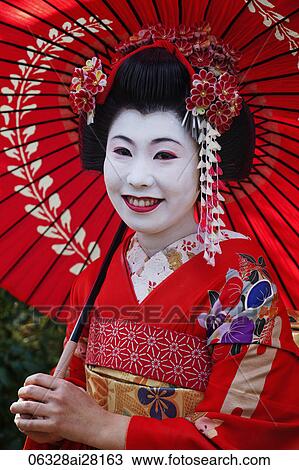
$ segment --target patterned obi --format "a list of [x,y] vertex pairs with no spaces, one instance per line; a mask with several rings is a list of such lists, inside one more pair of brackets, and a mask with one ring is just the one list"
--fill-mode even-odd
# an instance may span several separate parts
[[126,321],[100,322],[93,317],[90,328],[86,360],[87,391],[102,406],[109,411],[127,415],[138,415],[154,417],[160,419],[174,417],[184,417],[193,413],[197,405],[203,399],[211,369],[211,360],[209,350],[205,340],[192,335],[145,324]]

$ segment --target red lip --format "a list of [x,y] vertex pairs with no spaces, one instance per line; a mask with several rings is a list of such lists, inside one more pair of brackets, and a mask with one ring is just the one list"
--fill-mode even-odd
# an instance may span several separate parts
[[152,211],[159,206],[159,204],[164,200],[161,200],[155,204],[150,206],[138,207],[135,206],[129,203],[127,197],[123,196],[122,197],[128,207],[132,210],[136,212],[148,212]]

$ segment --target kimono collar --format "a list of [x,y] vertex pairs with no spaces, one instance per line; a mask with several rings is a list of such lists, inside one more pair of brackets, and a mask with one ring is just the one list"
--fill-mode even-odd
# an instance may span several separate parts
[[183,237],[170,244],[150,257],[145,252],[139,243],[137,233],[135,233],[132,237],[129,244],[126,255],[129,267],[132,275],[135,274],[143,270],[145,264],[150,264],[156,267],[161,264],[168,264],[170,269],[174,271],[176,269],[184,263],[203,250],[203,245],[199,243],[196,237],[196,232]]
[[156,287],[165,279],[177,269],[203,250],[203,244],[199,243],[196,237],[196,233],[189,234],[170,244],[150,257],[145,252],[139,243],[136,231],[131,239],[126,252],[126,257],[130,273],[131,279],[137,299],[140,302]]

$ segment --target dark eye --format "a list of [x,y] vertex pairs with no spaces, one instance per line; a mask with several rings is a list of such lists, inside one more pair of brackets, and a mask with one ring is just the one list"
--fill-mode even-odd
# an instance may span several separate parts
[[159,160],[165,160],[177,158],[176,156],[170,153],[166,152],[160,152],[156,154],[155,157],[156,158]]
[[114,149],[114,152],[120,155],[129,156],[131,155],[131,152],[126,148],[121,148],[123,147]]

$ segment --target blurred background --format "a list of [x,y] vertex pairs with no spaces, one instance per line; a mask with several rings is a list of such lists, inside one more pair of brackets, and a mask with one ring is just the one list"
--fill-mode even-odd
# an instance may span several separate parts
[[2,288],[0,294],[0,355],[2,359],[0,365],[0,415],[1,419],[0,434],[0,449],[19,449],[23,447],[24,436],[19,432],[14,423],[14,417],[9,410],[10,404],[17,399],[17,391],[23,384],[26,377],[37,372],[49,373],[50,369],[55,366],[59,358],[65,333],[65,326],[54,322],[44,315],[39,314],[37,310],[24,304],[16,299]]

